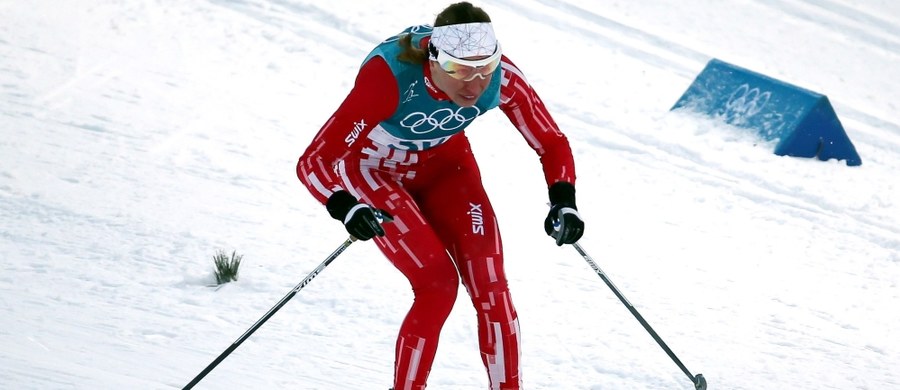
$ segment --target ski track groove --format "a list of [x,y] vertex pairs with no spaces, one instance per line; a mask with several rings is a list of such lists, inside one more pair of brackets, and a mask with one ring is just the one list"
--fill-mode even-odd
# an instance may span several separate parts
[[[375,43],[381,41],[382,37],[376,37],[363,31],[344,29],[343,25],[350,25],[349,21],[314,5],[308,4],[298,4],[283,0],[271,0],[264,6],[252,0],[238,0],[234,1],[220,0],[207,0],[213,5],[226,9],[268,25],[274,26],[290,32],[306,39],[313,37],[316,42],[323,43],[351,58],[359,60],[368,52]],[[329,31],[337,32],[337,39],[334,34],[321,34],[322,28],[307,28],[303,26],[314,24],[325,27]],[[349,47],[345,42],[353,42]]]
[[[616,51],[640,60],[661,69],[666,69],[686,78],[693,78],[695,74],[693,64],[704,64],[710,57],[682,46],[637,29],[629,27],[573,5],[560,2],[551,2],[552,6],[546,6],[546,9],[537,10],[529,8],[514,0],[500,0],[495,3],[501,4],[506,8],[534,20],[554,18],[557,22],[547,21],[547,25],[565,26],[567,31],[589,38],[591,42],[597,43],[605,47],[617,49]],[[653,47],[655,51],[649,51],[638,48],[625,42],[631,35],[635,36],[635,40]],[[560,10],[565,12],[563,16],[581,19],[588,23],[583,25],[569,23],[559,15]],[[680,61],[676,61],[659,53],[670,54]],[[614,38],[602,32],[613,33]],[[666,48],[669,44],[674,48]]]
[[787,10],[792,17],[818,25],[835,27],[828,33],[840,35],[845,32],[853,33],[845,36],[860,44],[893,56],[900,57],[900,26],[864,11],[835,3],[830,0],[799,0],[803,5],[793,5],[785,0],[756,0],[776,10]]

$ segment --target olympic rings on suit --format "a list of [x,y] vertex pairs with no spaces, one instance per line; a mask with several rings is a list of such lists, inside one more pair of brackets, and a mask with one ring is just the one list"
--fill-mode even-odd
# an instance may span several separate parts
[[415,134],[426,134],[436,130],[449,131],[454,131],[462,128],[469,122],[473,120],[481,114],[481,110],[475,105],[470,107],[460,107],[454,111],[452,108],[445,108],[439,109],[427,115],[422,112],[415,112],[408,115],[399,122],[401,126],[408,129]]

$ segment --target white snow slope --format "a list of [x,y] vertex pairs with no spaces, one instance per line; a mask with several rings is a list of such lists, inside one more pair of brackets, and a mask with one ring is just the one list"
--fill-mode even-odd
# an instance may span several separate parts
[[[490,13],[506,53],[522,68],[568,136],[577,158],[579,206],[588,226],[581,244],[693,373],[703,373],[712,389],[900,389],[900,337],[893,333],[900,322],[900,118],[900,2],[888,0],[737,0],[733,1],[487,0],[477,3]],[[374,44],[410,25],[428,23],[450,2],[270,0],[87,0],[77,1],[0,1],[0,389],[181,389],[345,240],[347,234],[302,187],[293,172],[297,157],[348,92],[361,60]],[[524,376],[527,389],[692,389],[691,383],[572,247],[557,247],[542,232],[547,192],[536,156],[499,110],[484,117],[468,129],[503,230],[507,271],[522,327]],[[351,246],[199,384],[197,389],[387,389],[391,384],[394,337],[412,298],[407,282],[368,241]],[[862,158],[863,165],[777,156],[750,132],[670,108],[712,57],[827,95]],[[474,312],[463,291],[444,330],[429,389],[486,389],[487,380],[477,349]],[[214,290],[212,257],[219,249],[244,255],[239,281]]]

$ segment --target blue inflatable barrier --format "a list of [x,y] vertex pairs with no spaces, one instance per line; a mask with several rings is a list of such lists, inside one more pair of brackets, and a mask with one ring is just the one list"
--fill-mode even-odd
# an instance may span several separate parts
[[845,160],[848,166],[861,165],[860,157],[845,131],[827,97],[822,95],[713,58],[671,109],[685,108],[703,113],[715,118],[721,118],[731,125],[758,130],[758,134],[767,140],[778,140],[774,154],[801,157],[815,157],[824,161],[831,159]]

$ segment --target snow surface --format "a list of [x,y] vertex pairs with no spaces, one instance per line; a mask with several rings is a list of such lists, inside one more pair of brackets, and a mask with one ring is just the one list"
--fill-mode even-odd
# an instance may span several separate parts
[[[582,245],[692,372],[705,374],[711,389],[900,389],[900,309],[900,118],[900,2],[889,0],[744,0],[740,1],[484,0],[508,55],[522,68],[569,137],[577,159],[579,207],[588,225]],[[183,387],[345,240],[347,234],[303,188],[293,173],[297,157],[349,90],[361,59],[375,43],[412,24],[429,23],[448,2],[271,0],[145,1],[0,1],[0,389],[170,389]],[[557,248],[542,232],[547,196],[538,160],[499,110],[479,120],[468,130],[503,229],[507,270],[523,333],[523,370],[527,389],[692,389],[691,383],[572,247]],[[199,384],[198,389],[387,389],[391,384],[395,334],[412,298],[407,282],[369,243],[355,243]],[[773,155],[773,144],[711,119],[669,109],[711,58],[718,58],[827,95],[860,154],[863,166]],[[477,349],[474,311],[463,292],[443,333],[429,389],[476,389],[488,386]],[[212,257],[218,249],[245,255],[239,281],[215,290]]]

